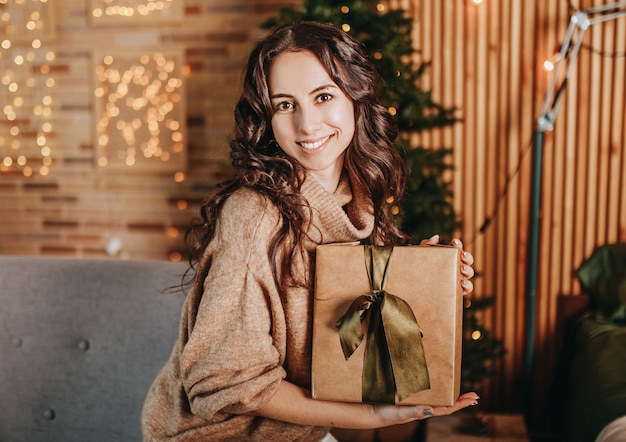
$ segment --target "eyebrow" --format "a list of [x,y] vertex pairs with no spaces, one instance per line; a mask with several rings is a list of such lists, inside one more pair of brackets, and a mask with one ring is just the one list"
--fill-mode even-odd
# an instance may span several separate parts
[[[310,91],[308,95],[311,95],[326,89],[338,89],[338,86],[337,86],[333,84],[324,84]],[[272,100],[278,98],[292,98],[293,96],[289,94],[285,93],[279,93],[270,96],[271,101]]]

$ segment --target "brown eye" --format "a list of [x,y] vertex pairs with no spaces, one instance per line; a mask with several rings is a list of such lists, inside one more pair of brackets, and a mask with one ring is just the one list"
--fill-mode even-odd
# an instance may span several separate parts
[[293,109],[294,107],[293,103],[287,102],[280,102],[275,106],[275,110],[278,111],[287,111]]
[[319,102],[325,102],[329,101],[333,99],[333,97],[331,94],[327,93],[323,93],[323,94],[318,95],[317,100]]

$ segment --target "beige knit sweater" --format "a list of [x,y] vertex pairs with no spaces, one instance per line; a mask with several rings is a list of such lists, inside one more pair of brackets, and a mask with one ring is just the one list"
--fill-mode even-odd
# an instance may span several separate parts
[[[279,223],[278,210],[265,198],[251,189],[240,189],[226,201],[216,226],[215,236],[202,259],[211,259],[211,268],[204,282],[193,287],[187,296],[182,313],[179,337],[168,361],[155,380],[145,401],[142,418],[142,428],[146,441],[198,441],[221,440],[244,441],[318,441],[329,429],[290,424],[246,414],[267,402],[275,393],[282,379],[310,389],[312,310],[312,292],[301,288],[283,288],[282,294],[275,286],[268,258],[268,244]],[[313,220],[306,248],[312,252],[317,244],[360,240],[370,236],[374,223],[371,202],[360,188],[352,190],[348,180],[344,177],[332,195],[311,177],[307,177],[300,190],[313,209]],[[311,262],[301,263],[304,274],[312,278]]]

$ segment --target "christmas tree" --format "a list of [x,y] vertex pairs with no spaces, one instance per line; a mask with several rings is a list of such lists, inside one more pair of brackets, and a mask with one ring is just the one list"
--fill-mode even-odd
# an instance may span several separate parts
[[[382,103],[396,119],[401,135],[397,145],[399,151],[404,158],[407,170],[407,186],[405,196],[392,210],[403,230],[409,234],[413,244],[438,233],[444,242],[448,242],[459,228],[459,222],[451,200],[452,194],[449,183],[442,178],[452,167],[448,159],[453,149],[445,147],[431,149],[412,145],[409,141],[411,134],[452,125],[459,121],[454,107],[446,108],[433,100],[431,91],[423,91],[420,86],[420,80],[429,66],[428,62],[416,64],[411,61],[415,52],[412,39],[413,22],[401,9],[389,10],[377,0],[346,0],[339,3],[333,0],[304,0],[301,8],[280,8],[278,16],[266,22],[264,28],[301,20],[312,20],[331,23],[347,32],[361,42],[365,52],[376,67],[382,79],[380,95]],[[464,321],[462,382],[464,391],[475,390],[483,379],[491,373],[490,361],[501,357],[504,352],[501,342],[491,337],[487,329],[479,321],[476,312],[489,307],[494,298],[484,298],[474,302],[466,298]]]
[[483,380],[494,373],[494,368],[487,362],[495,360],[504,356],[505,351],[501,341],[493,338],[490,333],[480,321],[476,314],[477,311],[481,311],[492,306],[494,301],[494,297],[486,297],[474,300],[467,298],[465,299],[463,325],[464,332],[462,354],[462,391],[475,391],[480,388],[480,385]]

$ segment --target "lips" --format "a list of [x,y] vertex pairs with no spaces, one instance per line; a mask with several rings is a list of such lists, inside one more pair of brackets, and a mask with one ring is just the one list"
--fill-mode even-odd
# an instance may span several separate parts
[[327,136],[323,138],[313,142],[303,142],[305,141],[298,142],[298,144],[307,150],[313,150],[318,148],[325,144],[331,137],[332,136]]

